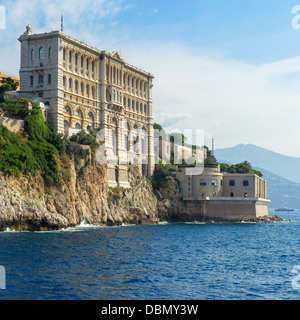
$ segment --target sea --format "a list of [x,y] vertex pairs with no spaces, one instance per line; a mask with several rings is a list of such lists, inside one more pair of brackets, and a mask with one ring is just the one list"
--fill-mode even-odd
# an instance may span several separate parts
[[151,225],[126,225],[115,227],[97,227],[83,224],[78,227],[49,232],[15,232],[8,229],[0,234],[0,300],[7,300],[298,300],[300,296],[300,211],[275,213],[270,210],[269,214],[276,214],[287,221],[282,223],[258,224],[246,223],[236,224],[226,223],[222,224],[186,223]]

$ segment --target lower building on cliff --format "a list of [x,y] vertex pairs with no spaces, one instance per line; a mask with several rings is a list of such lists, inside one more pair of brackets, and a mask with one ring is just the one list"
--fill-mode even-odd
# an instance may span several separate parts
[[268,205],[270,201],[267,197],[267,185],[266,181],[255,174],[228,174],[220,172],[220,166],[212,168],[204,168],[202,173],[195,173],[192,168],[179,167],[174,174],[180,184],[182,199],[188,208],[192,211],[198,212],[199,216],[207,220],[235,221],[245,219],[249,220],[268,215]]

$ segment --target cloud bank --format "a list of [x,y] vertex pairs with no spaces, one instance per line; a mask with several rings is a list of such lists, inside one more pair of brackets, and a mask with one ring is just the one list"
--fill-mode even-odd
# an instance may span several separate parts
[[0,30],[1,42],[0,58],[1,64],[0,71],[18,75],[19,63],[19,44],[17,39],[25,30],[25,26],[30,23],[35,33],[60,29],[60,15],[64,11],[65,33],[100,49],[109,51],[121,49],[126,61],[154,74],[154,116],[156,121],[171,131],[175,128],[188,129],[203,129],[214,137],[216,148],[223,148],[242,143],[252,143],[282,153],[300,157],[300,151],[294,146],[300,136],[299,120],[300,116],[300,57],[293,58],[256,65],[240,61],[230,60],[218,53],[203,52],[178,42],[158,41],[156,35],[137,41],[131,34],[130,25],[119,24],[119,18],[129,10],[133,10],[133,4],[122,0],[56,1],[19,0],[9,2],[11,7],[7,6],[7,30]]

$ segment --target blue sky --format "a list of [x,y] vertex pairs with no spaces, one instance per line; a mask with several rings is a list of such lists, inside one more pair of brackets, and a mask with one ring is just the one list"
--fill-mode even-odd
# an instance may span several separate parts
[[100,49],[108,51],[121,51],[126,61],[154,74],[154,111],[155,121],[170,129],[205,129],[208,135],[214,136],[216,148],[228,147],[240,143],[251,143],[277,152],[300,157],[300,150],[295,143],[300,137],[300,30],[292,29],[292,8],[300,2],[292,0],[200,0],[177,1],[163,0],[89,0],[85,1],[73,0],[12,0],[0,2],[6,8],[6,30],[0,30],[0,71],[18,76],[19,64],[19,49],[18,36],[25,31],[25,26],[30,23],[35,34],[60,29],[60,14],[64,13],[64,32],[69,35]]

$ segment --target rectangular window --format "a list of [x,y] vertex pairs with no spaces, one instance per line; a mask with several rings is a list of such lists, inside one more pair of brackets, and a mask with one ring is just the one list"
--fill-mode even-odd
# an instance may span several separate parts
[[205,179],[201,179],[203,180],[200,180],[200,186],[206,186],[207,185],[207,181]]
[[249,186],[249,181],[248,180],[244,180],[243,182],[243,186]]
[[50,86],[51,82],[51,74],[48,74],[48,83]]
[[33,76],[30,76],[30,86],[33,86],[34,78]]
[[215,179],[213,179],[212,182],[212,186],[217,186],[218,185],[218,181]]

